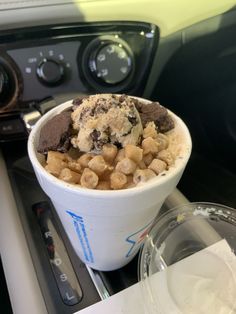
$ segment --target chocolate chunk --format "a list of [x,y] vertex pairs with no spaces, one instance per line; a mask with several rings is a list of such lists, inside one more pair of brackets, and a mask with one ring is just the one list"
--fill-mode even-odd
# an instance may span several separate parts
[[140,115],[143,127],[145,127],[148,122],[154,121],[160,132],[164,133],[174,128],[174,122],[170,115],[168,113],[167,109],[159,104],[158,102],[153,102],[149,104],[146,104],[139,102],[135,104],[135,105]]
[[102,114],[107,113],[109,109],[104,102],[97,101],[96,103],[96,107],[92,110],[94,110],[96,115],[98,114]]
[[141,112],[142,107],[144,104],[137,99],[135,98],[131,98],[135,106],[139,113],[140,112]]
[[64,111],[50,119],[42,128],[40,132],[39,143],[37,151],[44,154],[51,150],[55,151],[66,152],[70,148],[71,126],[72,121],[71,118],[71,111]]
[[122,147],[122,144],[118,142],[114,142],[113,144],[119,149],[123,148]]
[[157,126],[159,131],[162,133],[164,133],[174,128],[174,122],[170,115],[168,113],[165,115],[161,115],[154,121]]
[[88,108],[83,108],[83,110],[81,112],[79,120],[81,123],[84,118],[84,116],[88,114],[89,113],[90,115],[90,109]]
[[90,116],[92,116],[93,117],[95,113],[95,108],[92,108],[90,111]]
[[97,141],[99,138],[101,134],[101,132],[96,130],[97,129],[93,130],[91,134],[90,135],[93,141]]
[[122,94],[119,98],[119,102],[121,102],[121,103],[125,101],[127,98],[128,97],[124,94]]
[[129,122],[133,125],[131,126],[135,126],[137,123],[137,119],[135,115],[129,115],[128,118]]
[[88,98],[88,96],[82,96],[80,97],[76,97],[78,98],[74,99],[72,103],[73,105],[72,109],[73,111],[77,109],[79,105],[80,106],[81,105],[84,99]]

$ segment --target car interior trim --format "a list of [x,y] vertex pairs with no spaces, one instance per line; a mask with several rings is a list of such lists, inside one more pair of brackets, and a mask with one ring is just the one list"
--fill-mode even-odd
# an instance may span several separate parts
[[219,31],[227,28],[236,25],[236,11],[232,10],[223,14],[218,15],[190,26],[180,31],[174,33],[168,36],[159,39],[158,47],[153,63],[152,69],[149,76],[144,92],[144,97],[149,99],[155,87],[155,83],[159,78],[163,70],[169,61],[180,48],[192,41],[196,40],[202,36],[206,36],[211,35]]
[[[213,2],[209,0],[201,0],[197,1],[181,0],[176,1],[168,0],[164,1],[158,0],[148,0],[144,1],[140,0],[80,1],[55,1],[49,6],[42,0],[37,2],[37,6],[35,6],[35,1],[21,1],[3,2],[0,6],[0,29],[52,24],[53,23],[83,22],[84,21],[88,22],[111,21],[139,21],[153,23],[161,28],[161,37],[165,37],[173,33],[190,26],[198,22],[223,13],[232,9],[236,5],[236,0],[216,0]],[[47,10],[44,9],[47,5]]]
[[42,314],[47,313],[46,307],[42,296],[28,247],[18,213],[9,180],[5,163],[0,150],[0,198],[1,202],[0,221],[0,243],[1,257],[8,287],[12,308],[14,313],[27,313]]

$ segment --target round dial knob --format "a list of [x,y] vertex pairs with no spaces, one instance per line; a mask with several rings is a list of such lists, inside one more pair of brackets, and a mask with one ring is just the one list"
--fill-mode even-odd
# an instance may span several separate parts
[[122,44],[116,43],[106,43],[101,46],[91,57],[90,64],[90,69],[95,77],[100,81],[110,85],[114,85],[119,83],[126,79],[129,75],[132,69],[132,61],[131,56]]
[[56,61],[55,60],[47,59],[43,59],[43,61],[38,65],[37,70],[37,75],[41,82],[47,85],[58,85],[62,81],[64,74],[64,70],[63,66]]
[[7,71],[4,66],[0,65],[0,107],[4,107],[5,105],[12,95],[13,90],[14,82]]

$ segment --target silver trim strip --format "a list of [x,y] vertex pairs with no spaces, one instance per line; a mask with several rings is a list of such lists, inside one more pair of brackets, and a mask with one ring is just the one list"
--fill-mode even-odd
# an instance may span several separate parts
[[96,270],[91,269],[87,264],[86,267],[95,286],[98,293],[102,300],[104,300],[111,296],[110,295],[104,284],[104,283],[99,274]]
[[22,120],[24,121],[27,131],[30,132],[35,124],[40,118],[41,116],[40,112],[36,110],[32,110],[31,112],[26,113],[22,115]]

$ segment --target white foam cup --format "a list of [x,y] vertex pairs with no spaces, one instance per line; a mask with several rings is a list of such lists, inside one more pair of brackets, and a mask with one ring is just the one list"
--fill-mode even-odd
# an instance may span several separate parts
[[[182,120],[171,112],[170,113],[175,122],[175,128],[179,133],[177,137],[181,142],[178,149],[179,153],[179,157],[175,160],[175,165],[168,170],[163,176],[160,175],[139,186],[132,188],[120,190],[96,190],[83,188],[77,185],[67,183],[55,177],[46,171],[42,164],[45,157],[37,152],[40,130],[45,123],[54,116],[72,105],[72,101],[67,102],[58,106],[47,113],[38,121],[31,132],[28,142],[28,153],[36,175],[40,185],[44,191],[50,198],[75,251],[82,261],[97,270],[108,271],[114,270],[120,268],[128,263],[135,256],[144,240],[146,235],[166,198],[175,188],[181,177],[190,156],[191,150],[191,138],[188,129]],[[149,102],[143,99],[142,101]]]

